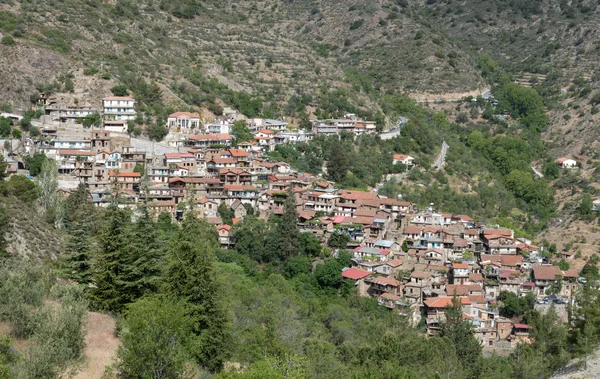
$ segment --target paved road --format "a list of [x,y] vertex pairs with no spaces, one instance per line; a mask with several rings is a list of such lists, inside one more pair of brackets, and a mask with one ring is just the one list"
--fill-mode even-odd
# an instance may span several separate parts
[[532,165],[531,166],[531,167],[534,172],[539,178],[543,178],[543,174],[539,171]]
[[443,166],[445,162],[445,160],[449,146],[446,142],[447,141],[443,141],[442,145],[442,149],[440,154],[433,167],[435,168],[439,168]]
[[402,117],[402,115],[399,119],[398,124],[392,128],[380,134],[380,139],[385,140],[391,139],[399,135],[400,135],[403,124],[404,125],[408,122],[408,118]]

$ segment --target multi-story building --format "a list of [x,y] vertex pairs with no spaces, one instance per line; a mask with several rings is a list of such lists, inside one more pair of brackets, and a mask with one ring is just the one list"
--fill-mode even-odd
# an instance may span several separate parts
[[135,101],[132,97],[120,96],[113,96],[111,97],[107,97],[102,99],[103,108],[103,112],[105,120],[133,120],[136,118]]

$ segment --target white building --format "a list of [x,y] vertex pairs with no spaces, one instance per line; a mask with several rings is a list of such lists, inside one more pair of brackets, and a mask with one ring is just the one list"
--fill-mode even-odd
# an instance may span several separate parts
[[167,123],[168,128],[179,132],[184,131],[188,131],[192,129],[197,129],[200,125],[200,116],[198,113],[182,112],[176,112],[168,116]]
[[107,97],[102,99],[104,118],[110,120],[134,120],[136,116],[135,105],[135,100],[131,97],[126,97],[114,96],[112,97]]
[[569,158],[560,158],[554,161],[561,166],[563,168],[573,168],[577,166],[577,161],[574,160]]
[[393,164],[397,164],[399,163],[403,164],[407,166],[412,166],[414,163],[414,158],[408,155],[397,154],[393,154]]

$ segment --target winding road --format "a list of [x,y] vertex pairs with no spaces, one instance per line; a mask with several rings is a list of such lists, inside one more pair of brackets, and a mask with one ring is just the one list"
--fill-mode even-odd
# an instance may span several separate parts
[[443,141],[442,146],[441,152],[437,160],[436,161],[433,166],[435,168],[439,168],[443,166],[445,162],[445,160],[449,146],[446,142],[447,141]]

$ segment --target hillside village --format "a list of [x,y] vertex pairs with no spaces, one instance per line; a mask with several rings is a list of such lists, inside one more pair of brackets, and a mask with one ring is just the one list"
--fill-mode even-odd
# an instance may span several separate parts
[[[167,122],[169,134],[163,143],[143,143],[127,133],[127,123],[135,118],[135,98],[114,96],[102,99],[102,126],[86,129],[79,124],[83,118],[98,111],[93,109],[61,109],[52,105],[52,99],[41,98],[45,104],[41,137],[3,150],[10,174],[26,174],[23,157],[41,152],[57,162],[61,190],[66,196],[81,183],[87,185],[94,206],[105,207],[114,203],[136,211],[142,203],[156,216],[167,213],[173,220],[181,221],[185,212],[194,211],[216,226],[222,248],[232,248],[236,242],[231,229],[250,213],[264,220],[283,214],[286,197],[294,196],[298,215],[297,224],[302,232],[314,235],[323,246],[333,247],[333,256],[346,249],[352,253],[352,267],[345,267],[339,275],[356,286],[359,295],[377,298],[380,306],[407,316],[414,325],[423,325],[428,336],[438,333],[446,309],[458,298],[465,319],[473,323],[477,340],[487,349],[510,349],[529,338],[529,327],[517,318],[500,317],[498,298],[504,291],[536,301],[541,308],[555,302],[558,307],[573,302],[576,289],[585,281],[575,269],[563,270],[541,255],[543,249],[524,238],[517,238],[512,230],[482,224],[468,216],[439,213],[433,203],[428,209],[420,209],[408,202],[379,195],[376,190],[372,192],[338,189],[332,181],[292,169],[288,163],[272,161],[267,156],[277,145],[309,141],[314,135],[330,135],[344,132],[356,135],[377,133],[375,123],[350,115],[338,120],[314,120],[311,131],[288,130],[286,121],[265,119],[243,119],[254,139],[234,144],[232,129],[236,120],[242,117],[233,111],[210,123],[204,123],[198,113],[177,112],[170,115]],[[414,158],[404,154],[393,154],[393,163],[410,167],[416,164]],[[223,207],[232,213],[231,223],[224,223],[220,213]],[[563,167],[575,167],[573,160],[563,160]],[[329,240],[344,235],[341,246]]]

